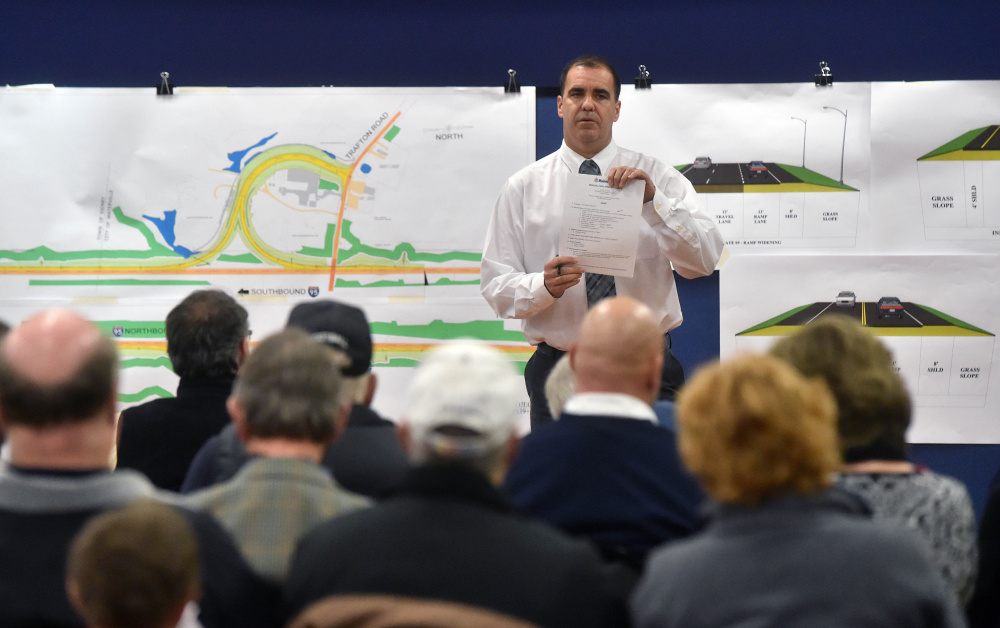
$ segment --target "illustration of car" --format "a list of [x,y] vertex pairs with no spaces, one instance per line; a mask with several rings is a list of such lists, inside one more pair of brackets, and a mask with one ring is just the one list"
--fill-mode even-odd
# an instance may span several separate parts
[[707,156],[700,156],[695,158],[692,167],[698,169],[710,168],[712,165],[711,159]]
[[904,307],[898,298],[894,297],[881,297],[877,303],[877,314],[879,319],[890,318],[903,319]]
[[856,301],[856,296],[854,292],[850,291],[842,291],[838,293],[835,303],[839,307],[854,308]]
[[748,166],[748,167],[751,172],[756,174],[761,173],[766,173],[768,170],[764,162],[760,161],[751,161]]

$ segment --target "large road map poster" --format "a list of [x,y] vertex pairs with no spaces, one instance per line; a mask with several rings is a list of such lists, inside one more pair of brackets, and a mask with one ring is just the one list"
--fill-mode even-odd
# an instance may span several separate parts
[[168,310],[193,289],[219,287],[239,297],[249,311],[254,341],[282,327],[292,304],[312,299],[337,298],[365,308],[375,338],[375,369],[381,383],[374,405],[388,416],[399,417],[406,383],[424,351],[453,337],[476,337],[500,347],[521,367],[530,353],[515,321],[499,321],[479,295],[479,261],[489,215],[503,180],[535,158],[535,101],[532,87],[510,96],[498,88],[345,89],[341,88],[177,90],[173,96],[155,96],[153,89],[0,89],[0,269],[0,318],[12,326],[41,307],[74,306],[116,339],[122,356],[121,406],[172,395],[177,384],[165,353],[163,321]]

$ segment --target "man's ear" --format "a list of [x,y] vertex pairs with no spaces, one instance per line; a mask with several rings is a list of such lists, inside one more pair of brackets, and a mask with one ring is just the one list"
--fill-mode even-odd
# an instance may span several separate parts
[[511,433],[504,447],[504,461],[508,467],[512,464],[519,451],[521,439],[516,431]]
[[616,102],[615,107],[615,113],[613,118],[613,122],[614,122],[618,121],[620,113],[621,104],[620,100]]
[[342,436],[346,428],[354,405],[351,400],[345,397],[340,400],[339,405],[339,410],[338,415],[335,421],[335,428],[333,437],[331,442],[334,442]]
[[561,95],[557,95],[557,113],[558,117],[563,118],[562,103],[562,97]]
[[374,397],[377,386],[377,375],[373,372],[369,372],[367,380],[366,389],[363,398],[363,405],[370,406]]
[[397,438],[399,439],[403,452],[408,455],[411,453],[411,444],[409,428],[404,418],[401,418],[397,424],[396,427]]
[[250,435],[247,429],[247,420],[245,407],[243,403],[234,396],[230,396],[226,402],[226,407],[232,422],[240,439],[245,443],[249,440]]
[[78,585],[76,581],[68,578],[66,581],[65,586],[68,600],[76,612],[82,616],[84,611],[84,605],[83,605]]
[[238,348],[237,361],[237,368],[241,367],[250,353],[249,336],[245,336],[240,343]]

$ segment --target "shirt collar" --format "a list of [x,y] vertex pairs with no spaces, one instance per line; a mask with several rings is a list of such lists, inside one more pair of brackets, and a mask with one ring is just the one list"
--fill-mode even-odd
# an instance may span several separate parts
[[[586,158],[569,148],[563,140],[559,151],[561,159],[570,171],[578,174],[580,166]],[[613,140],[608,145],[592,158],[597,163],[601,170],[602,176],[606,173],[617,154],[618,150],[616,145]]]
[[563,412],[582,416],[597,415],[611,416],[644,420],[657,424],[657,418],[652,408],[640,399],[623,393],[595,392],[591,393],[579,393],[570,398],[564,406]]

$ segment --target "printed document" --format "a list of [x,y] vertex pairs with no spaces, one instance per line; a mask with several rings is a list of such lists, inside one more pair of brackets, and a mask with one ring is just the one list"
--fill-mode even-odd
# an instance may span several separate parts
[[567,205],[564,210],[559,246],[559,254],[577,256],[585,271],[632,278],[635,263],[644,185],[642,181],[632,181],[622,189],[610,187],[606,177],[571,173],[567,175],[566,191]]

